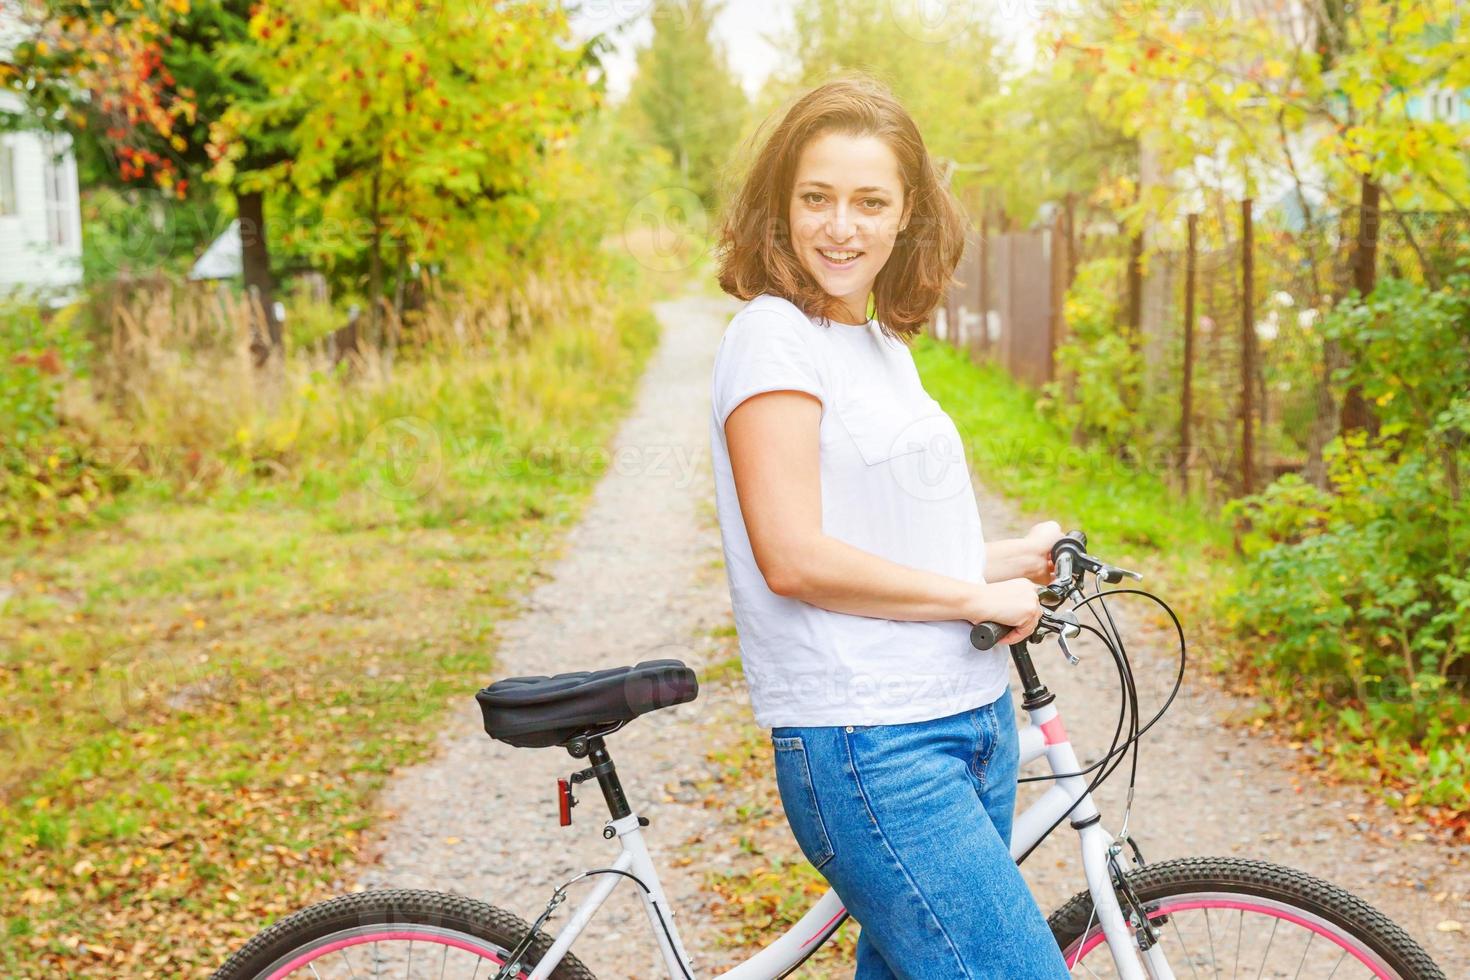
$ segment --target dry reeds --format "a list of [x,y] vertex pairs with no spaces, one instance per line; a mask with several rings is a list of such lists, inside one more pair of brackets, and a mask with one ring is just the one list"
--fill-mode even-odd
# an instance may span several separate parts
[[[383,419],[415,414],[466,426],[489,411],[511,430],[546,416],[581,411],[588,400],[586,367],[620,358],[615,299],[597,276],[575,274],[549,260],[535,269],[504,270],[452,291],[426,288],[424,305],[400,320],[390,305],[384,307],[378,335],[394,343],[375,348],[366,334],[368,316],[361,314],[350,350],[344,348],[344,329],[332,330],[277,351],[262,364],[251,348],[259,343],[260,309],[227,285],[154,279],[115,286],[93,299],[92,320],[98,358],[89,386],[70,393],[69,415],[87,427],[106,429],[104,441],[123,450],[131,467],[172,480],[183,491],[206,489],[227,478],[293,473],[302,456],[349,456]],[[290,295],[287,316],[327,325],[343,318],[303,290]]]

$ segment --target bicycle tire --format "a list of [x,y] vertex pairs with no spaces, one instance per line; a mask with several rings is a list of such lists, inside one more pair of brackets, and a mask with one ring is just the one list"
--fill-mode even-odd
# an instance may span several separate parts
[[[382,889],[339,896],[302,909],[262,931],[232,955],[213,976],[214,980],[265,980],[300,958],[319,950],[324,955],[338,937],[354,934],[353,943],[371,942],[371,930],[381,926],[385,931],[423,928],[440,937],[462,936],[494,948],[502,957],[524,939],[531,926],[516,915],[472,898],[421,889]],[[555,980],[595,980],[593,974],[569,951],[550,976]],[[525,957],[520,976],[525,977],[554,942],[554,938],[538,930]]]
[[[1234,858],[1184,858],[1160,862],[1126,872],[1125,876],[1152,920],[1182,906],[1192,895],[1201,903],[1193,907],[1210,908],[1208,896],[1239,896],[1241,900],[1256,899],[1312,916],[1315,921],[1332,924],[1340,933],[1365,947],[1401,980],[1446,980],[1445,975],[1425,950],[1398,925],[1360,899],[1341,888],[1300,871],[1257,860]],[[1048,920],[1056,942],[1070,965],[1081,945],[1085,954],[1099,939],[1101,930],[1094,917],[1091,894],[1084,890],[1052,913]]]

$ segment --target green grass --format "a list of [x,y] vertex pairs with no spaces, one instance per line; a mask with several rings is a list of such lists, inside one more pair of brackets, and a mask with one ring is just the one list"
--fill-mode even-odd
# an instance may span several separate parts
[[[144,480],[96,514],[91,526],[42,539],[21,539],[0,558],[0,583],[10,592],[0,653],[0,749],[8,763],[0,776],[0,902],[0,976],[205,976],[239,943],[275,918],[339,890],[375,813],[372,794],[395,768],[427,756],[437,732],[433,721],[491,679],[496,628],[559,548],[606,463],[604,448],[627,407],[658,332],[651,315],[641,308],[619,316],[617,337],[584,344],[573,331],[549,331],[519,356],[400,367],[400,382],[293,450],[292,465],[271,478],[248,475],[192,492]],[[380,441],[403,416],[421,421],[438,439],[435,455],[404,471]]]
[[917,340],[913,357],[926,387],[951,416],[965,439],[967,459],[975,476],[992,490],[1014,500],[1026,514],[1038,514],[1087,531],[1090,543],[1101,556],[1121,562],[1126,558],[1163,560],[1183,569],[1201,561],[1214,563],[1227,559],[1231,552],[1230,532],[1197,500],[1182,500],[1159,476],[1141,471],[1097,449],[1073,446],[1069,437],[1036,411],[1036,395],[992,364],[973,364],[965,353],[925,335]]

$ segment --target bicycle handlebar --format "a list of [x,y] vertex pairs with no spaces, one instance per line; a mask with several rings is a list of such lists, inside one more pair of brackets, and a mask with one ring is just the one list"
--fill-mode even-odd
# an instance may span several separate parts
[[989,621],[973,625],[970,638],[973,646],[982,651],[987,651],[994,647],[1005,634],[1010,631],[1011,627]]
[[[1080,587],[1083,575],[1090,571],[1106,582],[1115,583],[1126,577],[1142,579],[1139,573],[1107,565],[1089,555],[1086,550],[1087,536],[1080,529],[1069,532],[1055,542],[1051,550],[1051,558],[1055,567],[1056,575],[1052,583],[1037,590],[1043,606],[1054,609]],[[1009,625],[987,621],[973,625],[970,638],[973,646],[982,651],[989,651],[1013,628]],[[1037,627],[1037,631],[1051,627],[1044,617]]]

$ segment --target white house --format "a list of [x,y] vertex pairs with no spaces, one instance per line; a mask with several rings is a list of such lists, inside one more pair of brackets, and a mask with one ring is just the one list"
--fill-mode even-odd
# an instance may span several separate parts
[[[77,172],[69,136],[27,132],[0,133],[0,294],[19,292],[38,293],[55,299],[64,296],[82,280],[80,210]],[[23,106],[10,92],[0,92],[0,108],[18,112]],[[15,39],[0,27],[0,58],[7,54]]]

